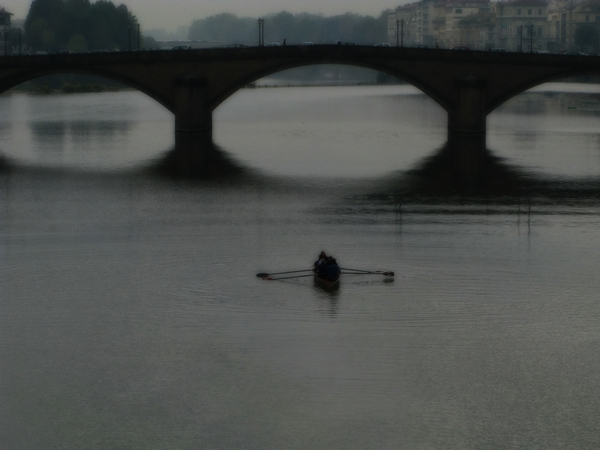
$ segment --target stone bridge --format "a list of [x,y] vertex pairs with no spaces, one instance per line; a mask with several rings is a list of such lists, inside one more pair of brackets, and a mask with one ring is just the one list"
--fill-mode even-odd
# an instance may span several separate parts
[[175,116],[176,146],[197,147],[212,137],[212,112],[229,96],[259,78],[290,68],[318,64],[337,64],[359,66],[390,74],[411,83],[433,99],[448,112],[448,143],[456,152],[457,166],[461,172],[478,171],[486,143],[486,116],[504,102],[525,90],[545,82],[572,76],[600,73],[600,57],[518,53],[377,47],[365,46],[316,45],[312,46],[295,46],[203,49],[199,50],[131,52],[55,55],[13,56],[0,58],[0,93],[31,79],[57,73],[78,73],[95,75],[122,82],[145,93],[170,110]]

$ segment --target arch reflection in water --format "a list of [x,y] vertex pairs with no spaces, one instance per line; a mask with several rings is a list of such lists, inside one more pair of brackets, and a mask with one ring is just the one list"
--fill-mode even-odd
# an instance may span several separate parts
[[256,173],[251,169],[244,166],[209,138],[199,140],[196,136],[188,141],[179,138],[176,146],[151,164],[151,171],[163,176],[176,179],[213,179],[230,178],[234,176],[241,176]]
[[373,190],[363,198],[398,204],[434,203],[445,204],[502,203],[519,203],[526,199],[529,203],[533,197],[537,203],[572,205],[573,203],[600,204],[600,177],[560,177],[547,175],[516,166],[497,156],[489,148],[482,152],[480,160],[481,170],[469,176],[460,170],[456,150],[447,144],[433,155],[425,158],[410,170],[397,172],[374,183]]

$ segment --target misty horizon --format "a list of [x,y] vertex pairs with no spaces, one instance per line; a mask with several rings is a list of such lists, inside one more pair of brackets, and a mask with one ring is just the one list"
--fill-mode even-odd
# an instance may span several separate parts
[[[378,17],[383,11],[394,8],[406,2],[391,2],[387,0],[375,0],[367,4],[357,0],[351,0],[329,4],[317,1],[307,0],[301,4],[287,0],[255,0],[247,2],[242,5],[229,0],[218,1],[212,0],[201,6],[191,0],[178,0],[171,2],[152,0],[133,0],[121,1],[115,0],[114,5],[125,4],[128,8],[138,19],[142,28],[146,33],[160,31],[180,37],[182,29],[188,29],[193,21],[202,19],[222,13],[230,13],[240,17],[263,17],[276,14],[285,11],[295,15],[304,13],[313,14],[321,14],[327,17],[341,15],[348,13],[366,16]],[[2,0],[0,6],[13,14],[13,20],[24,20],[27,16],[31,3],[20,0]]]

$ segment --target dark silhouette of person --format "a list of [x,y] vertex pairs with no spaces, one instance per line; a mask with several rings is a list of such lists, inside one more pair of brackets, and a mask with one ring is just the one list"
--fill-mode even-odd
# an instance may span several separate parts
[[327,262],[326,275],[327,279],[332,282],[337,280],[339,277],[341,273],[340,267],[339,267],[335,258],[331,257],[329,257]]

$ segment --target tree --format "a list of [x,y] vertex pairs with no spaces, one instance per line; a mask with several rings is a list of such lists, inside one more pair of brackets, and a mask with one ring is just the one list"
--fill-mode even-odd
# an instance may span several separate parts
[[153,37],[149,36],[143,36],[142,38],[142,42],[141,44],[142,48],[146,48],[158,50],[161,48],[160,45]]
[[582,24],[584,25],[579,25],[576,29],[574,37],[575,44],[580,48],[588,47],[597,48],[599,47],[600,34],[599,29],[595,25],[587,24]]
[[352,40],[361,41],[365,43],[372,44],[386,40],[386,27],[382,26],[381,21],[370,16],[366,16],[357,21],[354,25],[352,31]]
[[[281,41],[286,38],[288,44],[296,44],[306,41],[334,43],[337,39],[348,41],[350,40],[360,44],[381,42],[387,39],[387,15],[384,11],[378,18],[348,13],[341,15],[329,17],[309,13],[293,14],[286,11],[265,16],[265,37],[267,41]],[[232,42],[230,41],[255,42],[258,38],[258,30],[257,19],[248,17],[240,18],[230,13],[224,13],[193,21],[189,29],[188,38],[196,40]]]
[[71,37],[68,42],[66,46],[68,50],[75,52],[84,52],[88,50],[88,45],[86,40],[84,36],[80,34]]
[[119,48],[123,50],[128,49],[130,37],[137,44],[134,38],[138,31],[138,23],[136,17],[129,11],[125,5],[115,6],[110,0],[99,0],[92,4],[89,0],[33,0],[25,24],[27,43],[35,49],[51,50],[57,48],[82,49]]
[[294,31],[290,38],[299,42],[309,41],[316,42],[321,42],[325,40],[325,34],[324,19],[319,16],[313,16],[306,14],[302,14],[297,17],[294,27]]
[[235,15],[230,13],[221,13],[204,19],[196,20],[191,24],[188,35],[190,39],[194,40],[217,41],[226,41],[239,40],[246,41],[248,38],[248,28],[244,20],[239,18]]
[[35,49],[39,49],[44,48],[46,43],[47,39],[45,35],[49,29],[48,22],[44,19],[39,17],[30,21],[29,25],[26,29],[26,34],[29,45]]
[[29,28],[37,19],[41,18],[47,21],[48,26],[53,27],[57,19],[62,12],[65,4],[62,0],[33,0],[30,7],[24,26],[26,31],[29,32]]
[[294,36],[290,35],[296,22],[296,17],[288,12],[284,11],[272,16],[267,16],[266,19],[269,25],[265,32],[266,39],[274,41],[283,41],[284,38],[289,40],[294,38]]

